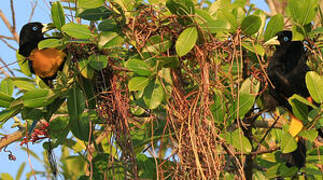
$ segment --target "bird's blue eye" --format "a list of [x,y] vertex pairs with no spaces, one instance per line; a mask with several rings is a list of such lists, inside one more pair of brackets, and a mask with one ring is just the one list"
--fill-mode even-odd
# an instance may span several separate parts
[[33,26],[32,29],[33,31],[37,31],[38,29],[38,27],[37,26]]
[[286,43],[289,39],[286,35],[283,39]]

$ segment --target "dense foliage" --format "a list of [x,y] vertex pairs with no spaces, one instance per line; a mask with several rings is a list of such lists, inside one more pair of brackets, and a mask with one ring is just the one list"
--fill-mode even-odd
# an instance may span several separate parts
[[[281,177],[305,177],[309,179],[322,179],[322,145],[317,139],[318,134],[316,130],[323,125],[323,90],[322,27],[323,19],[318,0],[289,0],[284,14],[268,14],[243,0],[218,0],[214,2],[190,0],[145,0],[78,0],[76,5],[73,0],[64,0],[52,3],[51,9],[52,23],[57,27],[55,31],[46,35],[59,38],[42,40],[38,45],[39,49],[51,47],[63,49],[68,55],[63,71],[59,72],[53,88],[49,88],[39,78],[32,76],[25,59],[17,53],[18,64],[26,77],[12,77],[1,80],[0,89],[0,106],[4,108],[0,114],[0,121],[2,125],[15,116],[15,127],[27,137],[19,139],[23,147],[28,142],[43,143],[44,150],[48,155],[44,160],[48,166],[47,177],[53,176],[57,172],[66,179],[102,179],[143,178],[154,179],[158,178],[173,179],[219,179],[250,178],[259,179]],[[284,154],[294,151],[297,146],[297,137],[292,137],[289,133],[288,113],[281,106],[273,112],[267,111],[264,99],[269,83],[266,73],[269,57],[273,54],[274,47],[263,44],[284,29],[291,29],[293,33],[293,40],[306,40],[309,53],[308,64],[312,70],[306,76],[307,87],[316,104],[311,104],[304,98],[297,95],[292,96],[289,101],[293,108],[293,114],[305,124],[304,129],[297,135],[306,139],[307,155],[306,167],[299,169],[295,167],[287,167]],[[50,154],[53,148],[62,148],[62,155],[57,161],[58,167],[52,160]],[[308,111],[309,105],[313,110]]]

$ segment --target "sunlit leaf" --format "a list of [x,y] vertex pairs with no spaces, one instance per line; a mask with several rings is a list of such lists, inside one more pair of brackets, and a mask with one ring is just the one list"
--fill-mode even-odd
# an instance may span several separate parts
[[314,100],[315,101],[322,104],[323,102],[323,77],[321,76],[317,73],[313,71],[311,71],[306,74],[306,84],[308,89],[311,96]]
[[283,16],[280,14],[278,14],[272,17],[271,18],[268,23],[266,29],[264,36],[264,40],[267,41],[276,35],[279,31],[283,30],[284,22]]
[[66,24],[62,27],[62,31],[68,34],[69,36],[80,39],[90,39],[93,35],[89,29],[90,28],[86,25],[83,25],[71,23],[67,24]]
[[255,33],[259,30],[260,27],[262,22],[259,16],[251,15],[247,16],[242,22],[241,26],[241,30],[247,35],[251,35]]
[[183,56],[187,54],[187,53],[191,51],[195,44],[198,38],[198,33],[196,28],[194,27],[190,27],[186,29],[179,35],[179,36],[176,42],[175,48],[177,53],[179,56]]
[[141,77],[137,76],[138,77],[134,77],[130,79],[128,85],[129,91],[135,91],[142,90],[147,86],[149,82],[149,78],[145,77]]
[[49,48],[54,48],[60,46],[64,45],[63,44],[63,41],[59,39],[47,39],[40,41],[38,45],[39,50],[40,49]]
[[61,28],[65,23],[65,17],[63,8],[59,1],[55,1],[57,2],[53,2],[51,8],[51,13],[53,21],[54,24],[57,29],[60,30]]

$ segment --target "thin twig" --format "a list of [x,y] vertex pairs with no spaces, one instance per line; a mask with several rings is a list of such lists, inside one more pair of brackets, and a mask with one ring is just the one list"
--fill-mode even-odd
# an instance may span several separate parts
[[1,9],[0,12],[0,17],[4,23],[10,31],[14,37],[17,42],[19,41],[19,37],[17,33],[13,28],[8,20],[2,11]]
[[31,0],[31,4],[32,8],[31,13],[29,17],[28,22],[30,22],[31,21],[35,11],[36,7],[38,3],[38,2],[37,0],[34,4]]
[[0,57],[0,62],[5,66],[0,67],[1,69],[5,67],[9,72],[12,76],[15,76],[14,72],[10,69],[8,64]]
[[4,45],[5,44],[11,49],[15,51],[17,51],[17,49],[11,45],[5,40],[1,38],[0,39],[3,43],[4,41]]

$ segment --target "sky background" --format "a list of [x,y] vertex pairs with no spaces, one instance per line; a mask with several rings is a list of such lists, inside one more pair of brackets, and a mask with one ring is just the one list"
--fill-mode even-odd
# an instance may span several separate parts
[[[23,162],[27,162],[22,176],[21,179],[26,179],[25,174],[31,171],[31,167],[35,170],[44,170],[43,165],[39,161],[32,157],[30,157],[30,164],[29,162],[27,152],[22,150],[19,143],[13,143],[6,148],[12,152],[16,157],[16,161],[12,161],[8,160],[8,153],[2,150],[0,153],[0,173],[8,173],[12,176],[15,177],[19,167]],[[51,22],[49,4],[49,2],[53,2],[55,1],[43,0],[14,0],[15,15],[16,21],[16,26],[18,33],[22,26],[28,22],[30,15],[32,7],[32,3],[37,3],[37,4],[32,21],[36,21],[41,22],[45,24]],[[7,64],[11,64],[16,62],[16,56],[14,51],[7,46],[0,40],[0,56]],[[10,0],[1,0],[0,10],[4,13],[10,22],[12,23],[11,19]],[[42,153],[43,149],[41,144],[29,144],[29,149],[37,154],[41,158],[43,157]],[[3,134],[9,134],[17,130],[12,128],[11,127],[14,122],[10,121],[1,128],[0,133]],[[257,7],[264,10],[268,12],[269,10],[264,0],[252,0],[249,2],[256,4],[256,8]],[[0,35],[7,36],[12,36],[8,29],[6,27],[4,23],[0,19]],[[58,148],[54,150],[57,159],[59,159],[60,152]],[[12,41],[13,42],[8,41],[13,47],[18,48],[18,44]],[[10,66],[11,69],[17,69],[19,65],[15,64]],[[24,76],[20,73],[14,71],[16,76],[19,77]],[[37,180],[47,179],[46,178],[38,175]],[[6,76],[0,75],[0,81]],[[62,179],[62,177],[58,177],[58,179]]]

